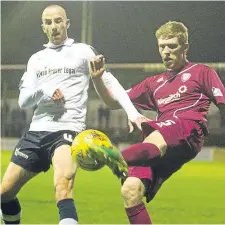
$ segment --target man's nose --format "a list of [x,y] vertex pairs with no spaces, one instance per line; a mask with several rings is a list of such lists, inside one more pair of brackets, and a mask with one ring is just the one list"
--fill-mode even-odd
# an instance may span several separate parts
[[53,31],[56,31],[57,29],[56,23],[53,22],[51,27]]
[[163,53],[165,54],[169,54],[170,52],[170,50],[168,46],[165,46],[164,50],[163,48]]

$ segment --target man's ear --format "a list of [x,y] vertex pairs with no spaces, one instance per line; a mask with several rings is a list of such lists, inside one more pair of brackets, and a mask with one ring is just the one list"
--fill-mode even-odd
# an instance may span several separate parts
[[70,21],[71,20],[67,19],[66,24],[67,26],[67,30],[70,26]]
[[41,26],[44,33],[46,33],[46,31],[44,25],[42,24]]
[[187,43],[185,44],[184,45],[184,52],[187,57],[187,53],[189,49],[189,44]]

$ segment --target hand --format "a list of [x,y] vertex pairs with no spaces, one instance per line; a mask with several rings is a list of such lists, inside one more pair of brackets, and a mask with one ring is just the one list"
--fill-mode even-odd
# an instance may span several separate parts
[[140,130],[142,130],[141,124],[144,122],[147,122],[152,121],[144,116],[140,115],[140,117],[138,117],[135,121],[131,122],[132,121],[128,120],[129,132],[130,133],[132,133],[134,131],[135,127],[135,126]]
[[98,55],[94,57],[93,57],[90,62],[90,74],[92,78],[103,76],[101,75],[104,73],[105,69],[105,59],[103,55]]
[[53,94],[52,99],[56,104],[61,104],[59,103],[64,104],[65,103],[65,99],[64,96],[59,88],[57,88]]

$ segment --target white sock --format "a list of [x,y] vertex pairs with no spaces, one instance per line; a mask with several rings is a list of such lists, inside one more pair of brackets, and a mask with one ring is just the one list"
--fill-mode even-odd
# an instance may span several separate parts
[[62,219],[59,223],[59,225],[73,225],[78,224],[78,221],[77,221],[72,218],[64,218],[66,219]]

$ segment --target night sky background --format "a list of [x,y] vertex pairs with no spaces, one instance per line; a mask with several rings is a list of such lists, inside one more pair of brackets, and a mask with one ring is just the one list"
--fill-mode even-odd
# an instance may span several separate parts
[[[155,36],[155,32],[158,27],[169,20],[176,20],[185,23],[189,30],[189,38],[190,48],[188,57],[190,61],[201,62],[225,62],[225,2],[213,1],[199,2],[171,1],[173,2],[153,1],[113,1],[115,2],[107,1],[103,2],[97,1],[93,3],[93,35],[92,44],[98,52],[104,54],[108,63],[143,63],[160,62]],[[70,2],[54,1],[19,1],[15,2],[11,1],[1,3],[1,26],[2,30],[1,35],[2,64],[10,64],[19,63],[26,64],[30,56],[37,51],[43,49],[43,44],[47,42],[47,38],[43,33],[41,27],[41,15],[44,8],[50,4],[58,4],[64,7],[67,11],[68,17],[71,21],[71,26],[68,33],[70,37],[75,39],[78,43],[81,41],[81,32],[82,2],[68,1]]]

